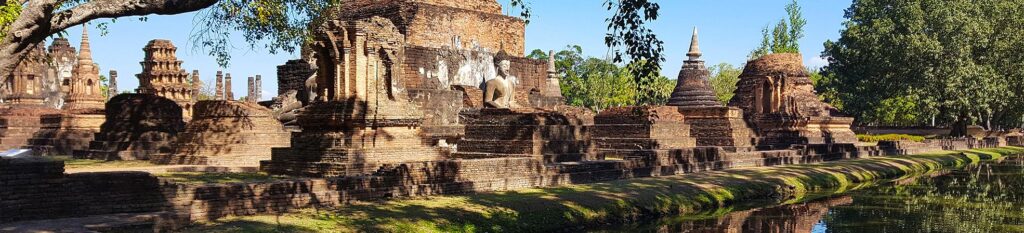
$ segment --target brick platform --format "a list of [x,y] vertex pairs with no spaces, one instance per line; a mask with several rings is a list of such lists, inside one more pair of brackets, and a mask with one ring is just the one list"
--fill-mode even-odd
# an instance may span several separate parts
[[287,147],[290,142],[290,133],[284,130],[284,126],[274,118],[269,110],[254,103],[235,101],[200,101],[195,106],[196,113],[194,117],[187,125],[184,131],[178,135],[172,153],[155,155],[149,160],[158,164],[175,164],[198,165],[253,167],[259,166],[259,161],[270,159],[272,147]]
[[466,136],[458,142],[458,152],[451,155],[452,158],[470,159],[508,157],[530,157],[543,160],[549,163],[560,162],[579,161],[584,159],[591,151],[588,128],[582,124],[586,121],[575,116],[552,111],[517,109],[515,110],[486,108],[476,111],[463,113],[463,118],[466,122]]
[[44,126],[29,141],[29,148],[33,149],[35,154],[40,155],[72,155],[74,150],[85,150],[89,148],[89,143],[94,140],[94,135],[100,131],[101,126],[105,121],[106,118],[103,109],[84,109],[80,110],[72,110],[66,111],[60,114],[52,114],[41,116],[41,122]]
[[75,158],[110,160],[146,160],[152,155],[171,152],[171,145],[178,133],[183,130],[185,124],[182,117],[182,111],[177,102],[151,94],[121,94],[113,98],[108,102],[106,110],[106,121],[101,127],[100,132],[95,134],[94,139],[87,150],[76,150],[72,153]]

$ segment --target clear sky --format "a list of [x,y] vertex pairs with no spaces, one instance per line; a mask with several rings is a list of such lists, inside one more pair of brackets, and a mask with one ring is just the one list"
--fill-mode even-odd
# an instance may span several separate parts
[[[139,83],[134,74],[141,72],[142,49],[150,39],[170,39],[179,47],[178,56],[187,71],[199,70],[201,79],[212,84],[217,70],[232,73],[234,93],[244,95],[247,76],[263,75],[264,99],[269,99],[277,93],[276,66],[298,56],[294,54],[270,54],[260,49],[252,50],[236,32],[230,67],[222,68],[217,66],[215,59],[189,42],[196,12],[173,16],[150,16],[145,23],[133,18],[123,18],[109,25],[108,35],[101,35],[95,27],[96,23],[110,20],[99,20],[90,25],[90,38],[94,59],[101,67],[101,74],[106,75],[111,68],[119,71],[118,85],[119,91],[134,90]],[[709,65],[723,62],[739,65],[746,61],[746,55],[760,43],[762,27],[773,25],[785,16],[784,7],[790,0],[657,0],[661,7],[661,17],[650,26],[665,43],[667,61],[663,66],[665,75],[674,80],[690,42],[691,31],[695,26],[699,30],[700,44],[704,59]],[[528,0],[533,8],[533,15],[526,31],[526,49],[559,50],[570,44],[582,45],[586,56],[605,57],[608,51],[603,42],[606,31],[605,18],[610,14],[603,5],[606,0]],[[804,55],[805,66],[822,67],[824,63],[818,56],[823,49],[822,43],[829,39],[836,40],[842,23],[844,11],[851,4],[851,0],[800,0],[807,23],[804,38],[799,41]],[[74,47],[79,46],[81,27],[68,29],[68,37]],[[499,0],[508,9],[508,0]],[[511,15],[518,15],[518,11],[512,10]]]

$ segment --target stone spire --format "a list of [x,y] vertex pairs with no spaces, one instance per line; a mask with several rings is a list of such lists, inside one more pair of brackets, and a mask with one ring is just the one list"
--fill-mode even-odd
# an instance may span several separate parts
[[102,95],[100,88],[99,77],[99,69],[93,61],[91,55],[91,51],[88,36],[87,26],[83,26],[83,31],[78,60],[73,70],[70,85],[69,92],[63,108],[67,110],[86,109],[100,109],[104,108],[105,99]]
[[192,96],[193,102],[195,102],[199,101],[199,97],[200,89],[201,82],[198,70],[193,70],[191,79],[192,89]]
[[216,85],[214,100],[224,100],[223,76],[223,75],[222,71],[217,71],[216,76],[216,81],[215,79]]
[[112,98],[118,94],[117,81],[118,72],[115,70],[111,70],[109,71],[108,90],[108,99]]
[[688,51],[687,55],[689,58],[689,60],[699,60],[699,59],[702,54],[699,48],[698,36],[698,32],[696,26],[693,30],[690,47],[689,48],[689,53]]
[[677,79],[677,84],[669,100],[667,105],[676,106],[701,107],[707,107],[724,106],[718,100],[713,90],[708,83],[708,78],[711,74],[705,67],[703,61],[698,59],[701,55],[699,48],[697,37],[697,31],[695,27],[688,55],[689,59],[684,62]]

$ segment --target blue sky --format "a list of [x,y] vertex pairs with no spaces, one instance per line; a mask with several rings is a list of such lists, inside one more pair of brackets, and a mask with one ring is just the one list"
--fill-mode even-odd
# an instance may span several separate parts
[[[150,16],[145,23],[133,18],[122,18],[108,26],[108,35],[101,36],[95,26],[97,22],[105,22],[110,20],[99,20],[90,25],[90,38],[94,59],[100,66],[102,74],[106,75],[111,68],[119,71],[118,86],[120,91],[133,90],[139,84],[134,75],[141,72],[142,49],[150,39],[170,39],[179,47],[178,56],[187,71],[199,70],[201,79],[211,84],[217,70],[232,73],[234,93],[245,93],[245,81],[247,76],[262,75],[264,82],[264,100],[276,94],[276,66],[298,56],[294,54],[270,54],[263,50],[252,50],[236,32],[230,67],[222,68],[217,65],[215,59],[189,42],[196,12],[173,16]],[[663,66],[665,75],[672,79],[676,76],[690,42],[690,34],[693,27],[698,27],[703,58],[709,65],[724,62],[738,65],[745,62],[747,54],[760,43],[761,29],[767,25],[773,25],[785,16],[784,7],[790,0],[659,0],[661,7],[661,18],[650,26],[665,43],[666,62]],[[604,0],[529,0],[534,13],[526,32],[526,49],[559,50],[570,44],[582,45],[586,56],[605,57],[608,51],[603,41],[606,30],[605,18],[610,14],[603,6]],[[805,28],[806,36],[799,41],[806,66],[823,67],[824,63],[818,56],[823,48],[822,43],[829,39],[836,40],[842,25],[844,11],[850,4],[851,0],[800,0],[804,15],[808,22]],[[68,29],[68,38],[77,49],[80,40],[81,27]],[[508,0],[498,0],[508,9]],[[511,15],[518,15],[518,10],[512,10]]]

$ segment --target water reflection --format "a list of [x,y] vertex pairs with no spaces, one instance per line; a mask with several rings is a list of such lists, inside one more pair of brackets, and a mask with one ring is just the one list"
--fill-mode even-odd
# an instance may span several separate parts
[[798,232],[861,233],[890,232],[1024,232],[1024,159],[1014,157],[1003,161],[984,163],[964,169],[951,171],[933,176],[926,176],[894,182],[879,186],[803,203],[735,211],[725,209],[702,214],[670,217],[648,223],[598,232],[693,232],[706,233],[759,232],[779,233]]

